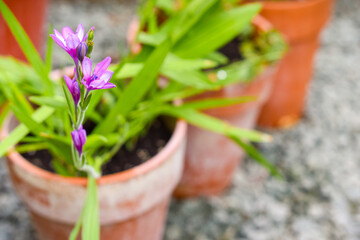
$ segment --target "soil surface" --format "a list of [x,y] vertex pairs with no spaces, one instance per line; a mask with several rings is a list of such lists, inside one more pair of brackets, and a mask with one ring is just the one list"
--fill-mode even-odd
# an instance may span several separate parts
[[[128,146],[124,145],[112,159],[108,163],[103,166],[102,171],[102,175],[106,175],[115,173],[123,171],[139,165],[145,162],[155,155],[160,152],[169,140],[171,136],[171,133],[168,129],[163,121],[159,119],[156,119],[148,130],[136,140],[133,146]],[[24,158],[28,160],[35,165],[50,172],[55,172],[51,162],[53,156],[46,150],[42,150],[40,151],[22,154]],[[86,123],[85,128],[89,133],[91,129],[86,129]],[[91,124],[89,127],[91,128]]]

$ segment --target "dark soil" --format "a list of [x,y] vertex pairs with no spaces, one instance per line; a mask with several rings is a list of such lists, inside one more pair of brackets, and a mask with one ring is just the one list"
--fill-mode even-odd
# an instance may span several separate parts
[[239,61],[244,59],[239,50],[239,46],[241,45],[241,41],[238,36],[231,41],[221,48],[220,47],[219,52],[225,55],[231,61],[229,62]]
[[[129,169],[139,165],[145,162],[162,150],[171,137],[171,131],[168,129],[163,121],[157,118],[153,123],[144,136],[139,137],[132,149],[129,149],[124,145],[117,154],[113,157],[111,161],[104,165],[102,169],[102,174],[105,175],[111,174]],[[51,162],[52,162],[52,155],[46,150],[42,150],[40,151],[22,154],[24,158],[28,160],[35,165],[41,168],[51,172],[55,172]],[[86,130],[90,133],[89,129]]]
[[148,130],[145,136],[139,138],[136,144],[132,150],[128,150],[125,146],[114,156],[110,162],[104,165],[102,170],[104,175],[110,174],[123,171],[139,165],[145,162],[162,150],[171,137],[171,132],[166,126],[164,122],[160,120],[156,120]]

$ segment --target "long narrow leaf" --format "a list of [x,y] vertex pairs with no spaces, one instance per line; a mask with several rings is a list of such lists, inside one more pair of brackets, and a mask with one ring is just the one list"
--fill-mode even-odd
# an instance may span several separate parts
[[172,38],[173,42],[175,43],[187,33],[190,28],[198,21],[209,8],[215,4],[219,0],[192,0],[187,6],[180,14],[179,19],[174,30],[173,29]]
[[201,128],[230,137],[234,137],[248,140],[256,142],[267,142],[272,140],[271,136],[257,131],[245,129],[238,128],[230,125],[218,119],[204,114],[197,111],[193,109],[184,107],[169,106],[161,110],[166,114],[172,115],[172,116],[185,119],[189,123]]
[[174,47],[174,53],[181,57],[188,58],[196,58],[205,56],[222,46],[238,35],[247,25],[249,25],[252,19],[259,11],[261,7],[261,4],[254,3],[256,4],[248,4],[244,6],[238,7],[228,11],[210,15],[206,18],[202,18],[200,22],[193,27],[191,32],[185,35]]
[[[2,157],[9,149],[17,144],[23,138],[29,133],[29,129],[27,128],[25,124],[21,124],[13,130],[10,134],[10,135],[0,142],[0,157]],[[32,119],[38,123],[42,122],[54,113],[54,109],[46,106],[43,106],[36,110],[32,115]]]
[[281,179],[282,177],[281,173],[278,171],[276,167],[272,164],[262,155],[258,152],[256,148],[255,148],[250,144],[246,143],[240,139],[235,137],[231,137],[232,140],[244,149],[247,154],[270,172],[270,174]]
[[130,83],[115,105],[111,110],[102,123],[94,129],[94,133],[108,133],[112,131],[116,126],[112,123],[118,114],[125,116],[134,108],[154,84],[160,68],[164,60],[170,49],[171,45],[170,40],[166,40],[158,47],[154,51],[146,61],[143,68],[139,73]]
[[230,98],[215,98],[203,100],[199,100],[188,102],[187,102],[181,106],[183,107],[190,108],[201,110],[211,109],[215,108],[224,107],[237,104],[249,102],[256,100],[256,97],[250,96],[242,96],[244,97]]
[[83,219],[82,226],[82,238],[88,240],[99,240],[100,238],[99,212],[99,205],[97,193],[97,188],[96,181],[93,177],[89,176],[88,179],[87,194],[86,199]]

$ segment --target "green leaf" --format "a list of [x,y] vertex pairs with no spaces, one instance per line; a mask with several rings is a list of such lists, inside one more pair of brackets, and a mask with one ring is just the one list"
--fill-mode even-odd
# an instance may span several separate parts
[[49,135],[50,133],[50,131],[44,126],[40,124],[34,120],[25,112],[24,112],[14,105],[11,105],[11,108],[13,112],[17,119],[25,125],[30,131],[36,135],[45,135],[43,134]]
[[167,69],[163,68],[161,72],[166,76],[170,78],[170,79],[182,84],[193,87],[197,89],[210,90],[214,90],[219,88],[218,85],[210,81],[210,79],[203,73],[199,71],[193,70],[175,70]]
[[84,206],[73,229],[71,233],[70,232],[69,240],[76,240],[81,228],[81,225],[83,220],[85,209],[85,208]]
[[44,105],[55,108],[64,108],[67,106],[66,102],[64,98],[59,96],[49,97],[36,96],[32,96],[28,99],[34,103],[40,105],[40,106]]
[[257,142],[268,142],[272,140],[271,136],[254,130],[244,129],[239,128],[229,125],[229,124],[218,119],[204,114],[197,111],[193,109],[185,107],[168,106],[161,111],[166,114],[176,117],[185,119],[189,123],[198,127],[217,133],[230,137],[236,137],[234,138],[244,139]]
[[19,145],[15,147],[15,150],[20,153],[25,153],[33,151],[37,151],[42,150],[47,148],[47,147],[46,143],[33,143],[31,144],[25,144]]
[[215,98],[203,100],[189,101],[182,105],[182,107],[189,108],[191,108],[201,110],[211,109],[215,108],[224,107],[237,104],[254,101],[258,98],[251,96],[242,96],[244,97],[230,98]]
[[171,46],[171,42],[169,40],[165,40],[159,47],[158,46],[146,61],[143,68],[136,77],[132,80],[119,98],[115,105],[110,111],[102,123],[97,126],[92,133],[108,133],[112,131],[116,126],[112,124],[117,115],[121,115],[126,116],[142,99],[145,95],[155,83],[158,72],[165,58],[169,51]]
[[[262,64],[261,63],[259,58],[255,59],[256,58],[249,60],[246,59],[240,62],[235,62],[224,67],[219,68],[212,72],[216,77],[216,83],[220,86],[224,86],[236,83],[248,83],[250,82],[264,69]],[[219,77],[222,76],[222,78]]]
[[0,83],[3,93],[4,91],[5,96],[9,101],[27,114],[32,114],[33,110],[32,106],[30,104],[25,97],[19,88],[8,78],[6,73],[2,72],[0,73],[3,73],[4,79],[0,79]]
[[3,123],[8,115],[9,111],[10,111],[10,107],[9,103],[3,103],[5,104],[0,104],[0,128],[3,124]]
[[184,34],[188,32],[191,27],[198,21],[209,8],[215,4],[219,0],[192,0],[180,14],[179,18],[171,36],[174,43],[175,43],[184,36]]
[[205,56],[224,45],[235,37],[248,25],[249,25],[252,19],[260,10],[261,4],[254,3],[256,4],[249,4],[229,10],[229,11],[209,15],[205,18],[202,18],[192,29],[189,33],[184,36],[175,46],[173,52],[179,56],[185,58],[197,58]]
[[[142,63],[126,63],[121,69],[114,74],[113,78],[117,78],[121,79],[124,78],[128,78],[136,76],[140,71],[142,69],[143,65]],[[109,68],[109,70],[114,71],[117,69],[117,66],[113,65]]]
[[240,139],[235,137],[231,137],[232,140],[244,149],[247,154],[270,172],[270,174],[281,179],[282,179],[282,175],[281,174],[274,165],[269,162],[264,156],[260,154],[256,148],[255,148],[250,144],[246,143]]
[[159,32],[152,34],[144,32],[140,32],[138,35],[137,39],[140,43],[152,46],[156,46],[167,38],[167,34],[165,33]]
[[84,208],[84,212],[82,224],[82,238],[88,240],[99,240],[100,238],[100,234],[99,211],[99,205],[97,193],[97,186],[96,181],[93,177],[89,176],[88,177],[88,182],[86,200]]
[[39,75],[43,81],[43,83],[47,86],[47,90],[43,93],[46,95],[50,95],[54,93],[54,91],[52,83],[48,77],[46,67],[36,49],[19,22],[11,11],[3,1],[4,0],[0,0],[0,11],[3,17],[15,38],[19,44],[23,52],[30,63]]
[[[13,130],[5,139],[0,142],[0,157],[4,156],[4,155],[9,149],[17,144],[23,138],[30,132],[28,128],[25,124],[21,124]],[[43,106],[38,109],[32,115],[32,119],[38,123],[42,122],[54,113],[54,109],[46,106]]]
[[205,59],[183,59],[175,55],[170,53],[166,58],[162,67],[162,69],[173,70],[194,70],[210,68],[217,66],[217,63],[211,60]]
[[53,159],[52,162],[52,164],[56,173],[60,174],[60,175],[69,177],[74,176],[66,167],[57,160],[55,159]]
[[50,72],[52,67],[52,52],[53,40],[50,36],[50,35],[53,31],[53,28],[51,24],[50,25],[48,31],[47,37],[48,35],[47,42],[46,47],[47,45],[46,52],[45,63],[47,75],[49,75]]

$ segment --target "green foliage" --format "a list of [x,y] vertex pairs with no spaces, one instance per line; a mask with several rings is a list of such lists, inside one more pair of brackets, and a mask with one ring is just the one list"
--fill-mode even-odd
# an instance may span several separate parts
[[[50,81],[48,75],[51,68],[52,41],[48,37],[48,42],[45,63],[41,58],[19,23],[4,2],[0,0],[0,11],[25,54],[31,67],[12,59],[0,58],[0,104],[4,104],[3,109],[0,113],[0,125],[11,111],[21,123],[0,144],[0,156],[4,155],[12,147],[21,142],[16,148],[19,152],[47,150],[52,154],[54,169],[60,174],[66,176],[85,176],[83,172],[74,167],[70,133],[74,124],[78,126],[78,119],[91,120],[96,127],[89,133],[83,150],[90,164],[96,170],[100,170],[101,165],[111,160],[122,146],[137,139],[157,117],[164,115],[185,119],[190,124],[227,136],[240,146],[253,158],[273,174],[279,176],[276,168],[259,153],[249,142],[266,142],[271,140],[271,136],[254,130],[242,129],[228,124],[203,112],[208,109],[244,103],[255,99],[250,96],[226,99],[209,99],[192,101],[188,99],[205,91],[212,91],[231,84],[249,82],[267,66],[280,58],[285,50],[284,41],[277,32],[269,32],[258,34],[251,30],[251,20],[259,12],[261,5],[232,6],[228,9],[221,0],[179,0],[177,6],[173,1],[159,0],[148,0],[140,9],[140,33],[137,38],[143,45],[143,49],[139,55],[128,54],[123,62],[111,68],[115,72],[112,81],[118,87],[109,91],[97,91],[90,94],[86,101],[79,106],[80,110],[87,109],[86,115],[80,114],[76,115],[71,94],[64,83]],[[82,239],[99,240],[99,224],[97,188],[95,179],[89,173],[86,201],[82,212],[69,238],[75,240],[81,229]],[[216,51],[238,35],[242,38],[242,45],[238,47],[244,59],[235,63]],[[159,73],[167,78],[162,85],[157,84]],[[165,15],[164,23],[153,13]]]

